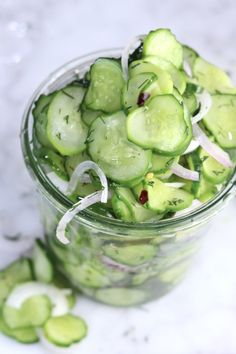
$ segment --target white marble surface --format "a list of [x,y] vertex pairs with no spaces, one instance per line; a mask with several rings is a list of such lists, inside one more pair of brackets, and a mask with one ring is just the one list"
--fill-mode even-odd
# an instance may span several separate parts
[[[19,233],[26,237],[41,235],[41,230],[32,184],[24,166],[20,150],[19,133],[21,117],[24,106],[32,91],[46,75],[64,62],[87,52],[103,48],[122,46],[135,34],[145,32],[156,27],[171,27],[181,41],[191,44],[207,58],[229,69],[234,74],[236,67],[235,47],[236,23],[236,4],[234,0],[199,0],[195,2],[184,0],[177,1],[135,0],[106,1],[102,0],[40,0],[1,0],[0,5],[0,207],[0,236],[7,235],[12,236]],[[223,354],[236,354],[236,280],[235,276],[236,222],[235,216],[236,204],[235,200],[217,218],[205,241],[192,269],[184,282],[170,294],[160,300],[136,309],[115,309],[98,304],[81,297],[75,310],[87,320],[89,327],[89,334],[76,352],[83,354]],[[46,354],[45,349],[38,345],[24,346],[16,343],[0,335],[0,354]],[[14,20],[27,20],[30,29],[28,37],[14,38]],[[0,244],[0,268],[18,256],[18,250],[7,251],[5,246]],[[13,48],[18,48],[24,56],[22,61],[17,64],[6,64],[6,57],[18,61],[18,52]],[[6,30],[6,24],[10,22],[10,32]],[[28,28],[21,27],[22,36]]]

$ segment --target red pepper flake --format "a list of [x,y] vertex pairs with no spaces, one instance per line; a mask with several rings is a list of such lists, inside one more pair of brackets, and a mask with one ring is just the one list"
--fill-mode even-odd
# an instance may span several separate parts
[[150,94],[146,92],[141,92],[138,97],[138,98],[137,102],[138,106],[143,106],[145,102],[150,96]]
[[148,200],[148,192],[146,190],[142,190],[139,197],[139,200],[142,205],[146,203]]

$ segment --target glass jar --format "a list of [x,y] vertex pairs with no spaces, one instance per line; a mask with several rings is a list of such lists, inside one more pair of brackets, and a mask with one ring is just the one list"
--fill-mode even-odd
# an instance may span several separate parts
[[205,236],[211,220],[235,193],[235,173],[231,178],[225,188],[217,194],[214,199],[204,204],[196,210],[177,218],[136,224],[128,223],[101,215],[89,210],[85,210],[75,217],[67,229],[67,236],[71,241],[69,245],[63,245],[57,240],[55,235],[57,224],[67,209],[72,206],[72,202],[53,185],[38,162],[33,150],[33,127],[32,106],[40,94],[47,94],[62,87],[76,78],[81,78],[97,57],[120,57],[121,49],[111,49],[90,54],[71,61],[50,75],[40,86],[33,95],[24,113],[21,136],[22,147],[26,165],[35,183],[38,193],[41,216],[45,231],[47,246],[56,266],[67,278],[73,286],[97,301],[116,306],[127,306],[140,304],[157,298],[164,295],[180,282],[189,267],[191,261],[199,246],[201,239]]

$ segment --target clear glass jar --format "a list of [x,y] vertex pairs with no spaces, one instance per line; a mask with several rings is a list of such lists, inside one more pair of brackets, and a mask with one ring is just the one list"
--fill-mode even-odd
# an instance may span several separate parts
[[81,212],[70,224],[67,231],[67,235],[72,242],[66,246],[62,245],[56,238],[55,233],[58,222],[68,208],[72,206],[72,202],[57,189],[48,178],[33,153],[33,119],[31,111],[35,101],[40,94],[46,94],[65,85],[76,78],[83,76],[97,57],[120,57],[121,49],[111,49],[90,54],[71,61],[50,75],[40,86],[33,95],[24,113],[21,136],[22,147],[26,165],[35,183],[38,193],[40,209],[48,247],[58,269],[66,276],[73,286],[94,299],[115,306],[128,306],[146,302],[159,297],[170,291],[184,276],[199,245],[201,238],[205,236],[211,220],[235,193],[235,173],[231,178],[226,187],[212,200],[189,214],[172,219],[168,219],[150,223],[146,222],[137,224],[128,223],[97,214],[88,210]]

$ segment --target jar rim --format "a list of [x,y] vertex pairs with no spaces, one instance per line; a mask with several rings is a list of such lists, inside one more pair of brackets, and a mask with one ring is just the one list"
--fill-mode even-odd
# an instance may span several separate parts
[[[111,48],[92,52],[74,59],[64,64],[49,75],[38,87],[30,98],[23,114],[20,137],[21,137],[21,146],[23,153],[25,163],[30,173],[32,178],[36,179],[38,188],[43,195],[54,205],[64,213],[73,206],[73,202],[68,199],[63,193],[59,191],[49,179],[37,160],[33,152],[32,138],[30,135],[32,132],[32,109],[35,101],[42,93],[46,94],[57,88],[62,77],[69,83],[72,79],[78,77],[80,73],[79,66],[84,66],[90,62],[89,66],[99,57],[120,57],[122,48]],[[190,225],[197,224],[209,219],[219,211],[225,204],[226,200],[229,200],[235,193],[236,174],[235,169],[233,174],[225,187],[211,200],[192,211],[186,214],[174,218],[170,218],[157,221],[136,223],[125,222],[121,220],[107,217],[96,213],[90,210],[85,210],[75,217],[75,220],[103,230],[107,227],[107,230],[112,227],[124,232],[124,230],[155,230],[157,231],[172,228],[175,230],[188,228]],[[72,75],[69,80],[69,74]]]

